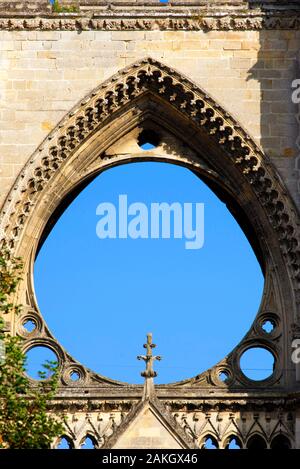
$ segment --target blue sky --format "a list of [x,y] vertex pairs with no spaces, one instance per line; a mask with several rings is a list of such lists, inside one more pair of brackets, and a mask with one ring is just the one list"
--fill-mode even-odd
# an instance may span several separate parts
[[[144,351],[142,346],[147,332],[152,332],[154,341],[157,345],[155,352],[163,356],[163,361],[154,365],[158,372],[157,383],[166,383],[188,378],[212,366],[225,356],[239,341],[247,331],[253,320],[260,304],[264,279],[254,253],[239,226],[226,207],[199,178],[185,168],[169,164],[148,162],[122,165],[103,172],[76,198],[60,218],[44,244],[36,260],[34,274],[35,288],[39,306],[51,331],[72,356],[90,368],[108,377],[132,383],[142,383],[140,375],[144,365],[135,358]],[[200,202],[205,204],[205,240],[203,248],[198,250],[185,250],[183,239],[99,239],[96,235],[96,225],[99,219],[95,208],[102,202],[111,202],[117,205],[119,194],[127,194],[129,203],[142,202],[150,206],[150,202]],[[40,356],[31,352],[30,371],[40,365]],[[257,368],[271,367],[269,363],[258,358]],[[254,367],[246,361],[244,367]]]

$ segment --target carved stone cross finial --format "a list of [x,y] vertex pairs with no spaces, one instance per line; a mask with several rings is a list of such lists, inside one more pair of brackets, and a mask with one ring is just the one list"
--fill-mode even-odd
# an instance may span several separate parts
[[149,378],[153,378],[157,376],[157,372],[153,370],[153,362],[156,360],[160,361],[163,358],[160,356],[154,356],[152,353],[152,349],[156,347],[156,345],[152,343],[152,333],[148,333],[147,336],[147,343],[143,345],[146,349],[147,351],[146,355],[141,355],[137,356],[138,360],[144,360],[146,364],[146,370],[142,372],[141,371],[141,376],[145,377],[146,379]]

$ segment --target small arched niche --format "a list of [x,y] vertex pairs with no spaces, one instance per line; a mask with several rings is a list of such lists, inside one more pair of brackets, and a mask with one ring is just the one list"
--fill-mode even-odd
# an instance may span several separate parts
[[270,448],[276,450],[282,450],[291,449],[291,443],[288,437],[283,434],[279,434],[274,437],[273,438],[271,442]]
[[265,440],[261,435],[255,434],[250,437],[247,442],[247,449],[252,450],[256,450],[267,449],[267,444]]

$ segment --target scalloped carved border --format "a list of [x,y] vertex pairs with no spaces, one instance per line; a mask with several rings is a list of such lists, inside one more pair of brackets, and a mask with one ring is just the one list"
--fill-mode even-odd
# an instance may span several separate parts
[[[281,255],[285,262],[288,274],[293,283],[295,296],[299,299],[300,265],[299,220],[295,207],[280,181],[269,160],[251,138],[233,118],[208,95],[188,79],[174,70],[150,58],[145,58],[118,73],[94,90],[72,109],[37,149],[25,166],[14,185],[4,205],[0,218],[0,244],[7,246],[15,254],[22,243],[22,236],[35,207],[46,189],[67,159],[71,156],[103,125],[128,103],[149,93],[158,97],[166,102],[208,136],[223,152],[240,174],[245,184],[251,187],[258,204],[263,208],[281,251]],[[172,384],[182,386],[200,385],[205,387],[214,385],[214,368],[186,381]],[[125,385],[92,373],[93,380],[101,380],[107,385]],[[230,355],[215,367],[228,365],[233,369],[236,356]],[[80,366],[67,355],[67,365]],[[61,347],[52,339],[42,338],[55,347]],[[261,384],[275,384],[279,377],[275,376],[270,382]],[[242,387],[250,384],[241,382]],[[42,339],[32,338],[35,342]]]
[[5,244],[13,251],[16,246],[26,221],[34,206],[36,198],[69,155],[103,122],[126,103],[149,90],[165,99],[210,135],[226,153],[252,187],[268,215],[269,220],[278,237],[279,243],[297,290],[300,286],[300,255],[299,222],[296,210],[274,171],[269,160],[251,138],[236,121],[209,96],[202,91],[192,82],[174,70],[150,58],[146,58],[121,71],[84,98],[58,125],[48,136],[27,163],[16,182],[5,203],[0,218],[0,242]]

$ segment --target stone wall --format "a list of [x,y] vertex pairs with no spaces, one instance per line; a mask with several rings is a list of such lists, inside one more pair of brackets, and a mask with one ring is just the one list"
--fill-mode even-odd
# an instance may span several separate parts
[[[143,57],[151,57],[185,75],[212,96],[215,102],[231,113],[270,157],[278,169],[287,188],[298,206],[300,202],[299,165],[299,125],[297,121],[298,108],[291,100],[293,79],[300,78],[298,62],[300,43],[300,8],[298,0],[284,1],[230,1],[216,0],[209,2],[179,1],[162,4],[152,1],[123,2],[77,1],[61,0],[60,4],[66,8],[75,4],[76,11],[53,12],[47,1],[16,1],[0,3],[0,206],[13,186],[15,179],[38,146],[77,102],[112,75]],[[284,236],[274,233],[279,225],[284,232],[286,222],[291,223],[284,234],[291,237],[290,248],[297,244],[296,226],[298,219],[294,209],[282,218],[286,193],[278,188],[277,178],[266,179],[276,188],[268,193],[268,188],[253,195],[253,207],[265,206],[274,232],[267,261],[273,256],[283,262],[276,249],[279,236],[284,253],[291,255],[286,263],[297,270],[297,254],[284,248]],[[274,417],[274,429],[285,425],[293,446],[300,447],[299,430],[299,416],[295,410],[296,400],[290,403],[290,410],[286,405],[286,394],[279,394],[277,401],[271,405],[281,413]],[[300,335],[299,316],[294,311],[299,311],[299,286],[295,287],[295,305],[287,287],[289,277],[276,261],[270,272],[275,270],[281,285],[268,288],[266,298],[274,303],[276,290],[286,291],[290,302],[281,319],[288,317],[294,321],[292,332]],[[86,408],[79,409],[80,416],[72,414],[70,403],[67,409],[73,422],[76,435],[76,446],[80,446],[84,433],[94,425],[103,424],[102,415],[88,416]],[[39,207],[43,214],[37,214],[24,238],[24,253],[32,240],[36,240],[40,221],[50,212],[48,194],[44,195],[44,205]],[[255,414],[239,418],[238,406],[246,403],[245,393],[239,396],[235,392],[233,412],[245,430],[247,421],[265,417],[252,403]],[[201,394],[195,383],[195,388],[184,387],[159,391],[178,398],[174,410],[180,400],[194,399]],[[12,223],[21,229],[31,202],[29,197],[22,214],[16,213],[17,202],[11,214]],[[228,411],[228,393],[224,386],[215,400],[216,410],[220,402]],[[70,388],[63,392],[64,399],[69,391],[73,404],[84,389]],[[126,387],[119,392],[124,402],[137,390]],[[266,440],[270,446],[270,415],[263,422],[266,433]],[[287,340],[298,336],[288,330],[284,336],[284,349],[291,347]],[[250,182],[246,189],[243,184],[235,180],[239,189],[238,197],[244,190],[250,194]],[[260,397],[259,404],[273,400],[273,395]],[[106,432],[112,425],[106,414],[104,420]],[[231,413],[223,422],[225,431],[232,418]],[[181,415],[181,420],[185,429],[190,417]],[[200,420],[197,416],[191,420],[194,431]],[[30,303],[33,297],[32,288],[25,290]],[[244,166],[245,175],[252,170],[249,161]],[[113,400],[117,396],[113,387],[108,393]],[[264,164],[260,169],[262,174],[266,173],[268,164]],[[276,8],[279,4],[287,9],[284,13]],[[255,158],[264,159],[260,152],[255,151]],[[78,174],[75,161],[71,174]],[[222,429],[220,413],[215,418]],[[226,446],[228,437],[224,434],[222,445]],[[17,198],[24,192],[20,183]],[[32,315],[33,303],[26,306]],[[96,396],[104,398],[100,387]],[[288,321],[282,321],[282,327],[289,327]],[[202,396],[208,402],[207,389]],[[150,422],[151,431],[155,432],[155,426]],[[2,234],[7,228],[3,221]],[[30,279],[29,267],[25,278]],[[134,438],[140,438],[140,434],[133,433]],[[200,440],[204,436],[198,428]],[[245,433],[244,446],[249,435]],[[70,177],[65,177],[66,186]]]
[[13,181],[34,150],[72,106],[103,81],[122,68],[145,56],[153,57],[185,74],[203,88],[240,121],[242,125],[274,160],[290,188],[295,200],[299,202],[299,195],[297,187],[297,174],[294,170],[297,153],[296,143],[298,132],[296,117],[297,108],[291,101],[291,83],[296,77],[296,59],[300,43],[300,31],[269,30],[265,31],[134,31],[38,31],[1,30],[0,35],[1,78],[0,127],[1,203],[3,201]]

